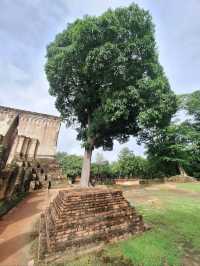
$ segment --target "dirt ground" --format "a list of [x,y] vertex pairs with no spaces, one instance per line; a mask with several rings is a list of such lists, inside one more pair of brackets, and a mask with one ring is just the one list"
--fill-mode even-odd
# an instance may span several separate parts
[[49,203],[52,199],[57,193],[59,189],[53,189],[49,192],[45,190],[37,192],[31,192],[28,196],[6,215],[0,220],[0,266],[23,266],[32,265],[31,258],[29,252],[32,242],[35,239],[30,238],[31,233],[34,225],[38,219],[41,212]]

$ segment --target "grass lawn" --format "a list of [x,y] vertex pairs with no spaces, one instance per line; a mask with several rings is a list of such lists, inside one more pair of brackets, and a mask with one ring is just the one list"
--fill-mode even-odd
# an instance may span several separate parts
[[200,183],[184,183],[180,184],[177,184],[177,188],[186,190],[190,190],[196,192],[200,192]]
[[[143,215],[145,222],[152,226],[151,230],[139,236],[130,238],[129,240],[123,241],[113,245],[106,245],[103,251],[80,258],[72,263],[60,264],[58,265],[79,266],[115,265],[118,266],[128,265],[141,266],[194,266],[200,265],[200,193],[199,184],[178,184],[176,189],[165,188],[161,186],[149,189],[131,189],[125,192],[125,195],[128,199],[137,209]],[[193,191],[197,191],[194,195]]]

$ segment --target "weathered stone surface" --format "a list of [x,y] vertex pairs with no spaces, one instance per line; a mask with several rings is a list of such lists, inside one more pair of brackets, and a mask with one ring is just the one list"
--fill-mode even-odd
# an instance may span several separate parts
[[4,149],[1,160],[1,168],[4,167],[7,161],[12,148],[14,142],[17,135],[17,130],[19,118],[18,115],[10,114],[4,117],[0,112],[0,144]]
[[60,166],[57,160],[53,159],[46,159],[42,158],[37,161],[41,164],[41,165],[45,172],[48,176],[48,179],[53,180],[57,180],[57,181],[59,180],[66,179],[63,174],[61,170]]
[[119,239],[123,239],[131,235],[143,232],[145,229],[142,216],[137,214],[135,208],[130,206],[127,200],[123,196],[122,191],[111,189],[101,189],[73,189],[60,191],[58,195],[42,215],[41,217],[40,230],[39,258],[42,258],[46,254],[54,253],[68,249],[79,249],[91,244],[95,245],[104,242],[111,242]]
[[1,169],[0,178],[0,200],[7,198],[11,198],[14,194],[16,195],[21,193],[22,192],[27,192],[31,190],[34,190],[42,188],[43,186],[47,186],[47,181],[45,181],[45,177],[49,173],[45,173],[43,167],[42,169],[42,165],[38,164],[38,162],[34,161],[33,162],[15,161],[15,164],[11,165],[7,165],[2,171]]
[[17,128],[17,135],[14,141],[10,155],[8,159],[8,163],[11,163],[15,156],[18,157],[23,157],[24,159],[41,158],[47,158],[51,159],[54,158],[56,152],[57,140],[61,122],[59,117],[27,111],[5,107],[0,106],[0,133],[4,138],[11,127],[14,118],[17,117],[19,118]]
[[[47,184],[47,180],[53,179],[55,177],[61,178],[61,172],[57,163],[56,165],[55,157],[57,140],[61,121],[59,117],[43,114],[5,107],[0,107],[0,199],[11,197],[13,194],[25,191],[29,191],[30,183],[31,183],[34,190],[42,187],[42,184],[46,186]],[[17,164],[17,170],[12,168]]]

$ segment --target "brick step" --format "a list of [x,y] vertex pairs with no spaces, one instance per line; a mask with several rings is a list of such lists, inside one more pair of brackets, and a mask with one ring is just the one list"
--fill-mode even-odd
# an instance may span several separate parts
[[113,210],[101,212],[95,215],[87,214],[88,215],[83,214],[78,216],[69,217],[71,216],[61,218],[57,216],[55,210],[52,209],[51,212],[52,218],[56,224],[64,224],[62,223],[70,224],[68,223],[72,224],[75,223],[75,224],[92,220],[100,220],[104,218],[102,217],[110,217],[114,219],[116,217],[118,217],[118,215],[122,215],[126,216],[129,215],[133,216],[137,214],[136,213],[134,210],[131,210],[126,208],[122,208],[124,209],[119,209],[119,211]]
[[120,214],[125,215],[135,215],[135,212],[131,211],[130,213],[126,208],[120,208],[122,209],[118,209],[118,211],[114,210],[105,211],[94,214],[87,213],[87,214],[84,213],[80,215],[72,216],[66,216],[58,217],[54,209],[51,213],[53,219],[55,223],[61,223],[59,224],[68,223],[66,224],[73,223],[71,224],[79,222],[77,221],[83,222],[81,221],[87,222],[88,220],[97,219],[101,219],[101,216],[106,216],[115,218],[116,217]]
[[96,219],[90,220],[90,222],[85,223],[85,221],[77,221],[77,225],[76,223],[72,224],[63,224],[55,223],[55,225],[52,219],[51,222],[55,226],[54,229],[57,233],[56,235],[61,236],[66,235],[70,235],[70,233],[77,234],[82,234],[91,230],[96,231],[102,228],[111,227],[116,224],[116,225],[120,224],[124,222],[131,223],[135,223],[140,222],[140,216],[136,215],[132,216],[130,211],[130,214],[126,215],[122,214],[114,217],[112,216],[106,216],[102,219],[100,220]]
[[86,206],[84,207],[91,206],[96,206],[98,204],[108,203],[123,202],[127,202],[125,201],[124,201],[122,197],[118,197],[110,199],[106,200],[108,199],[104,199],[92,200],[92,199],[78,203],[78,201],[74,202],[69,202],[65,203],[63,199],[56,198],[54,202],[54,203],[60,205],[58,206],[63,206],[65,208],[76,208],[78,205],[78,207],[82,206],[80,207]]
[[54,202],[53,204],[55,207],[56,208],[61,211],[65,210],[68,211],[74,211],[83,209],[92,208],[104,206],[104,207],[107,206],[111,206],[120,204],[120,205],[122,204],[128,206],[128,203],[124,201],[120,200],[116,200],[115,202],[113,201],[105,202],[107,201],[98,202],[94,205],[95,204],[91,204],[83,205],[85,204],[76,205],[78,204],[74,205],[71,205],[65,206],[58,202]]
[[55,226],[51,218],[51,216],[49,212],[49,209],[47,209],[44,214],[45,219],[45,223],[46,233],[45,231],[46,238],[46,242],[47,250],[51,251],[54,250],[54,246],[56,245],[56,240],[55,236],[56,238],[55,229],[54,231]]
[[135,231],[134,229],[133,231],[130,225],[124,224],[125,225],[121,225],[113,226],[112,229],[107,229],[109,230],[104,229],[100,231],[94,233],[92,232],[89,234],[84,234],[86,235],[80,237],[76,237],[72,236],[71,239],[60,238],[59,242],[57,239],[55,246],[54,245],[55,251],[65,250],[63,249],[74,247],[78,247],[90,244],[91,243],[104,242],[108,242],[112,239],[123,239],[125,234],[126,235],[130,235],[139,233],[142,228],[139,226],[135,227]]
[[72,213],[77,211],[79,210],[95,208],[100,207],[107,208],[111,206],[127,206],[130,204],[126,201],[121,200],[111,201],[107,202],[102,200],[101,202],[96,202],[96,204],[89,204],[85,205],[76,203],[76,205],[72,205],[64,206],[58,201],[53,202],[54,207],[55,207],[58,212],[69,212],[71,211]]
[[65,201],[65,199],[60,196],[58,196],[55,200],[58,204],[64,206],[64,207],[82,205],[86,206],[92,204],[94,205],[95,203],[108,202],[120,201],[124,201],[123,197],[121,196],[114,197],[110,198],[94,198],[96,199],[91,198],[82,200],[83,199],[78,199],[71,201]]
[[114,197],[122,197],[122,194],[120,193],[116,193],[112,195],[111,195],[107,193],[101,193],[98,195],[92,194],[88,196],[89,195],[75,196],[70,196],[70,195],[68,196],[62,193],[59,193],[59,197],[64,199],[67,202],[65,203],[70,202],[71,202],[83,199],[85,200],[92,199],[99,199],[106,198],[110,199]]
[[90,193],[90,195],[89,195],[86,193],[85,193],[78,195],[77,196],[72,193],[71,194],[66,191],[60,191],[58,195],[58,197],[63,199],[66,203],[69,202],[73,202],[73,201],[77,202],[77,200],[82,200],[83,198],[85,202],[86,201],[89,199],[93,199],[91,200],[98,199],[106,199],[106,198],[110,199],[114,198],[118,196],[123,197],[122,192],[113,192],[112,194],[108,191],[101,193],[102,192],[94,193]]
[[134,224],[135,226],[140,224],[140,218],[138,217],[130,221],[130,219],[123,219],[123,217],[122,217],[117,220],[113,221],[105,221],[96,223],[92,225],[88,225],[83,227],[78,227],[74,229],[63,229],[59,231],[59,230],[56,226],[56,239],[58,239],[64,237],[68,238],[72,237],[76,237],[75,238],[80,236],[90,234],[90,232],[95,232],[97,233],[105,230],[106,228],[110,230],[112,228],[116,226],[121,226],[121,224],[128,224],[126,225]]
[[76,217],[84,215],[97,215],[102,212],[107,212],[113,210],[119,211],[121,209],[125,209],[129,207],[128,205],[122,203],[115,205],[101,206],[93,207],[85,209],[84,208],[80,209],[72,210],[64,210],[57,208],[59,207],[54,207],[55,210],[58,217],[58,218],[62,219],[62,217],[64,218],[69,216],[72,217]]
[[121,203],[116,205],[101,206],[93,207],[85,209],[85,208],[73,210],[69,210],[61,209],[57,207],[54,207],[55,211],[56,209],[57,216],[61,218],[61,217],[72,216],[70,217],[77,216],[84,214],[99,214],[97,213],[111,210],[117,210],[125,208],[128,208],[129,206],[125,204]]
[[45,218],[46,218],[44,213],[42,213],[40,217],[40,221],[39,234],[39,245],[38,249],[40,250],[40,256],[44,256],[45,255],[45,251],[48,249],[47,244],[47,240],[46,242],[47,236],[46,222]]
[[126,219],[133,219],[138,216],[136,216],[131,210],[129,211],[123,211],[119,213],[106,213],[102,215],[90,217],[91,216],[86,217],[82,217],[82,219],[72,220],[68,220],[68,219],[61,221],[57,220],[56,222],[53,217],[52,212],[51,213],[52,218],[57,229],[63,228],[61,229],[70,228],[77,228],[84,224],[86,225],[84,226],[91,226],[102,221],[107,221],[114,220],[122,218],[125,220]]
[[120,202],[122,203],[114,204],[102,205],[98,206],[97,204],[96,208],[92,206],[92,207],[85,209],[87,208],[69,209],[62,209],[57,206],[54,205],[54,210],[55,208],[58,217],[62,219],[62,217],[66,217],[68,216],[75,217],[89,214],[93,214],[94,215],[103,212],[113,210],[117,210],[127,208],[129,207],[127,203],[126,203]]
[[109,205],[114,205],[120,203],[122,203],[128,205],[128,202],[124,201],[120,199],[120,200],[117,199],[114,201],[115,200],[111,201],[105,201],[97,202],[96,200],[95,204],[91,202],[92,203],[82,204],[72,204],[66,205],[62,204],[62,202],[57,201],[53,202],[54,205],[61,209],[72,210],[80,209],[90,207],[102,206]]

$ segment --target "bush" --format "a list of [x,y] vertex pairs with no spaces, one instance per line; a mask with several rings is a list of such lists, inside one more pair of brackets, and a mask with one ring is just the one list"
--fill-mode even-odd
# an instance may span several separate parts
[[74,155],[70,155],[64,154],[64,155],[59,157],[59,160],[58,158],[63,174],[65,175],[70,179],[74,180],[76,176],[80,176],[81,175],[82,165],[83,158],[80,156]]

